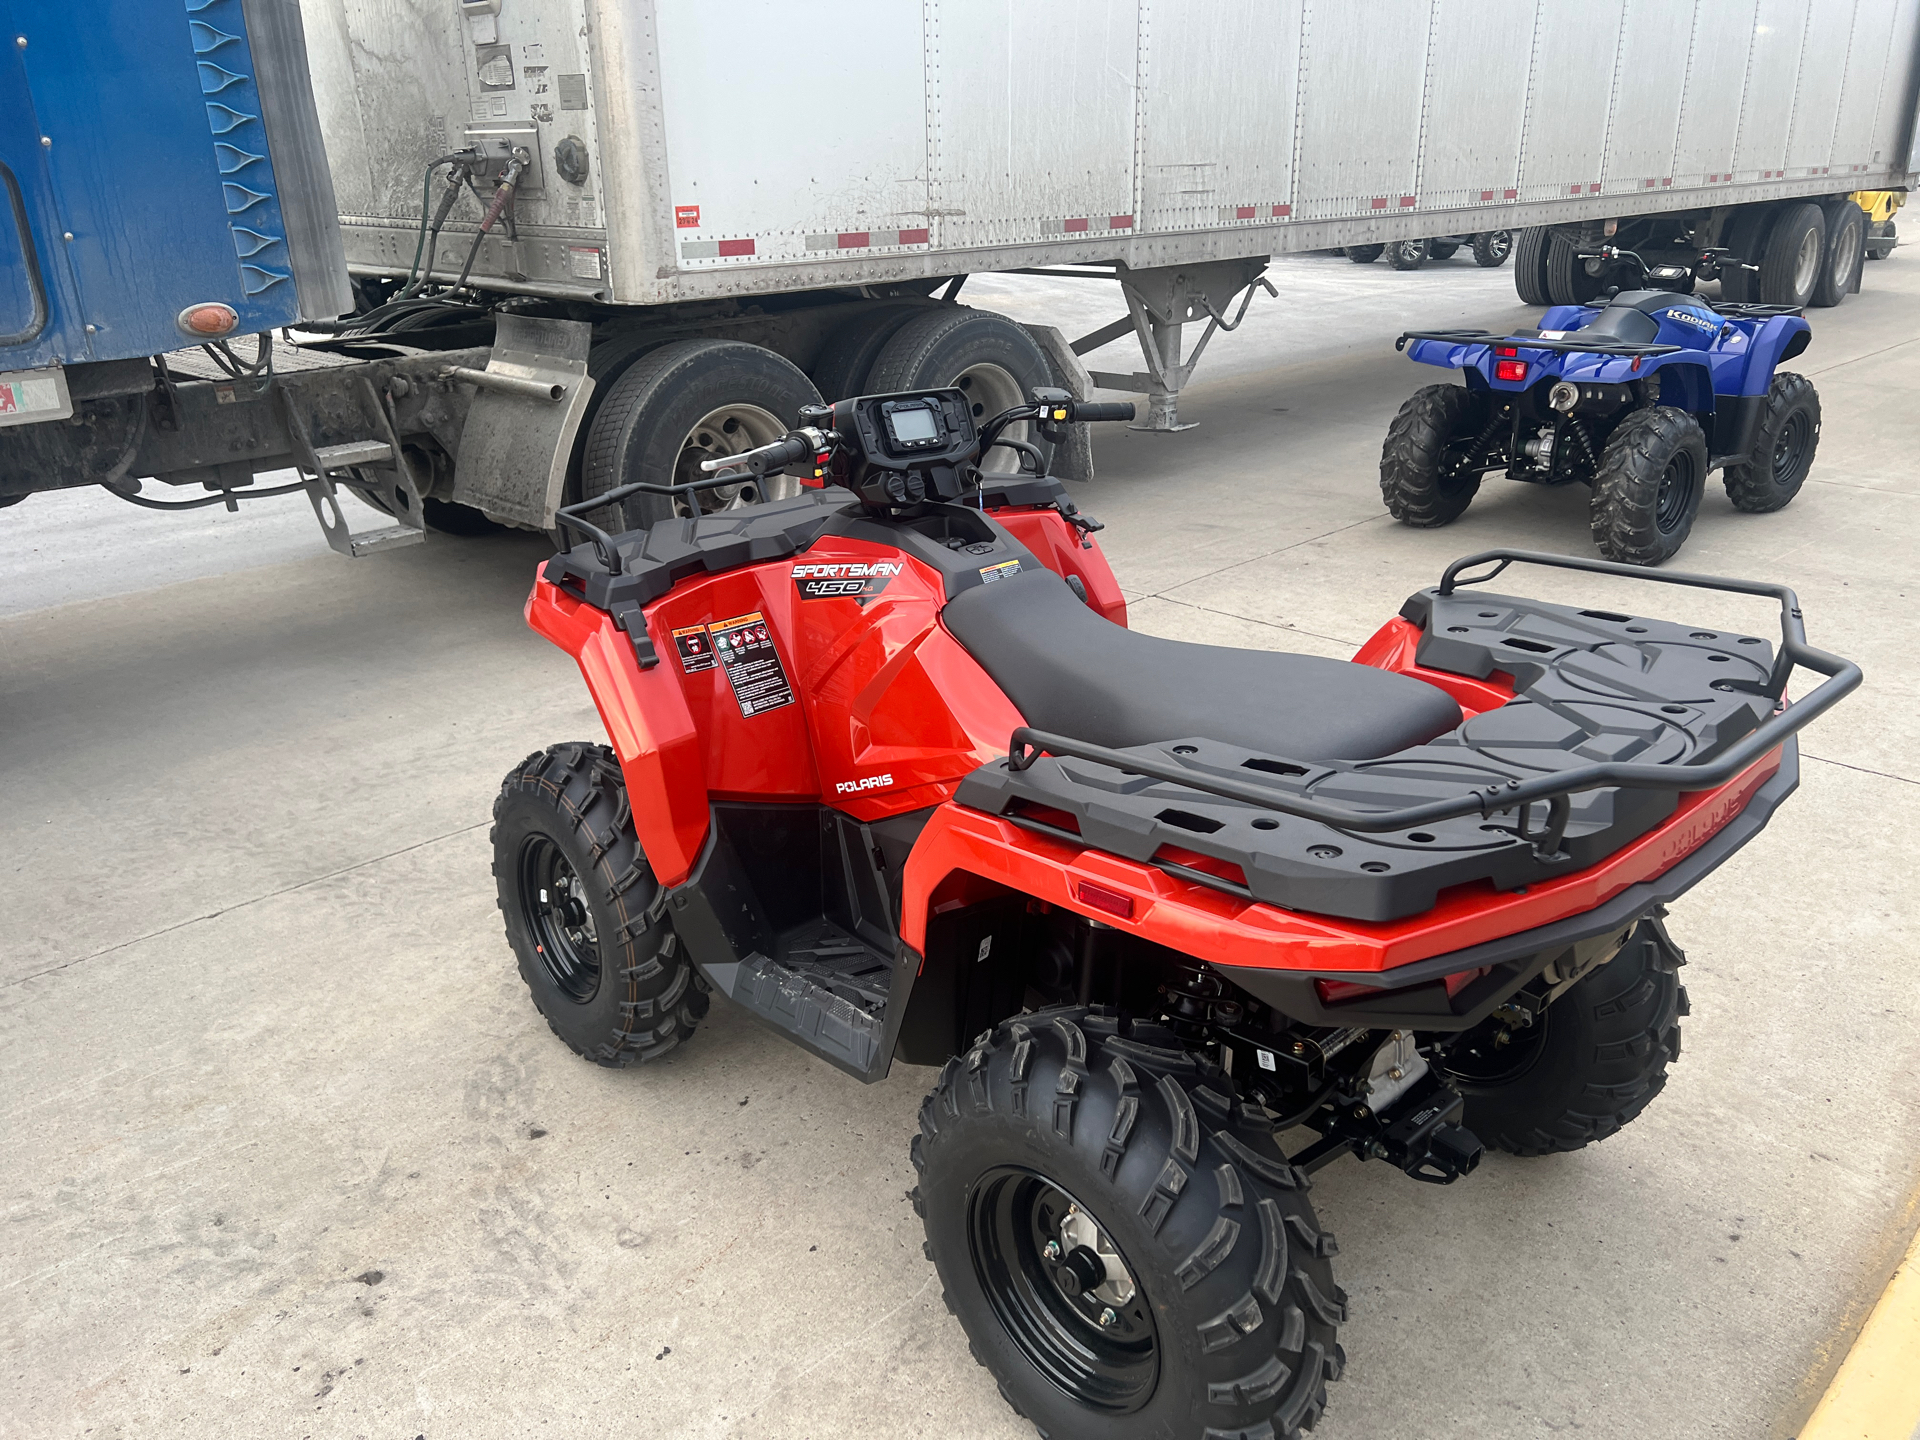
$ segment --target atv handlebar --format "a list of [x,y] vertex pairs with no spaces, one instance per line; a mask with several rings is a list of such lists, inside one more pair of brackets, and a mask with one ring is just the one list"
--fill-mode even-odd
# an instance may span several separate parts
[[741,453],[701,461],[698,468],[710,475],[743,469],[757,477],[795,462],[814,452],[814,440],[805,431],[796,431],[768,444]]
[[1072,408],[1073,419],[1077,421],[1129,421],[1135,418],[1136,408],[1132,402],[1100,402],[1096,403],[1076,402]]
[[[1351,831],[1379,834],[1476,814],[1484,817],[1541,800],[1549,801],[1547,825],[1534,841],[1542,855],[1556,852],[1571,811],[1571,794],[1606,787],[1700,791],[1725,785],[1860,685],[1863,674],[1855,663],[1807,645],[1797,595],[1784,586],[1675,572],[1659,573],[1612,562],[1524,551],[1490,550],[1457,560],[1446,568],[1436,592],[1449,596],[1458,585],[1484,584],[1516,561],[1777,599],[1781,605],[1782,647],[1764,692],[1780,706],[1758,727],[1707,763],[1680,766],[1626,762],[1596,762],[1551,775],[1472,788],[1457,796],[1391,810],[1369,810],[1279,792],[1254,783],[1213,777],[1133,751],[1116,750],[1021,726],[1012,731],[1008,767],[1025,771],[1044,753],[1077,758]],[[1781,707],[1788,678],[1798,665],[1829,677],[1802,701]],[[1461,580],[1461,572],[1483,564],[1495,565],[1489,572]]]

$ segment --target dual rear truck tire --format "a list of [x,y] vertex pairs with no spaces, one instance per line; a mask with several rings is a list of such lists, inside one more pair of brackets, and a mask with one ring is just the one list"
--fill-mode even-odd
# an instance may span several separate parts
[[[974,407],[980,419],[1022,402],[1032,389],[1057,383],[1051,364],[1037,342],[1022,327],[998,314],[930,301],[897,301],[868,305],[827,334],[811,376],[771,349],[737,340],[697,339],[667,341],[645,334],[605,339],[589,355],[589,371],[596,380],[568,488],[569,500],[590,499],[632,482],[681,483],[698,476],[690,457],[734,452],[773,439],[797,422],[799,407],[866,393],[960,385],[988,397]],[[645,494],[628,497],[619,516],[609,510],[588,516],[603,527],[642,528],[690,510],[692,498]],[[697,503],[747,503],[778,496],[767,484],[748,484]]]
[[[1295,1440],[1318,1421],[1346,1359],[1336,1337],[1348,1304],[1330,1269],[1338,1246],[1314,1215],[1307,1176],[1288,1163],[1273,1138],[1270,1113],[1241,1101],[1230,1077],[1161,1026],[1085,1005],[1025,1012],[1000,1022],[942,1067],[909,1147],[917,1181],[910,1195],[946,1302],[1009,1405],[1053,1440],[1127,1440],[1190,1435],[1219,1440]],[[528,756],[504,780],[494,808],[494,869],[507,937],[536,1006],[555,1034],[581,1057],[612,1068],[661,1059],[688,1041],[709,1006],[709,992],[680,946],[636,836],[618,762],[608,747],[577,741]],[[1573,984],[1511,1053],[1451,1077],[1467,1097],[1466,1123],[1493,1145],[1520,1156],[1577,1150],[1620,1129],[1657,1094],[1678,1048],[1685,996],[1674,975],[1677,953],[1637,930],[1614,959]],[[1064,1213],[1109,1256],[1099,1292],[1059,1278],[1093,1251],[1063,1257],[1043,1240]],[[556,963],[555,939],[573,963]]]

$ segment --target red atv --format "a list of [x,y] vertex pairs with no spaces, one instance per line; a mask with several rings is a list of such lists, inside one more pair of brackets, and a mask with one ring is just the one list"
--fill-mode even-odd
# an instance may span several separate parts
[[[1174,642],[1129,632],[1114,575],[1044,458],[1069,423],[1133,414],[1052,391],[980,425],[959,389],[810,406],[796,431],[691,486],[628,486],[561,514],[588,541],[546,563],[527,606],[530,625],[577,658],[613,745],[564,744],[530,756],[504,780],[492,831],[500,902],[522,975],[555,1033],[605,1066],[659,1057],[690,1037],[716,990],[805,1049],[867,1082],[899,1060],[943,1067],[912,1143],[915,1201],[948,1300],[1007,1399],[1051,1437],[1293,1437],[1317,1419],[1345,1358],[1335,1336],[1347,1307],[1307,1194],[1309,1173],[1348,1153],[1442,1184],[1473,1171],[1485,1143],[1521,1156],[1576,1149],[1631,1121],[1661,1088],[1686,1006],[1663,908],[1756,834],[1798,781],[1794,732],[1860,682],[1856,666],[1808,647],[1790,590],[1559,557],[1495,551],[1455,563],[1367,642],[1353,662]],[[1516,560],[1778,599],[1782,642],[1467,590]],[[798,466],[801,496],[610,535],[585,519],[642,495],[674,497]],[[1796,664],[1829,677],[1789,709],[1784,692]],[[992,447],[1021,457],[1020,473],[981,473]]]

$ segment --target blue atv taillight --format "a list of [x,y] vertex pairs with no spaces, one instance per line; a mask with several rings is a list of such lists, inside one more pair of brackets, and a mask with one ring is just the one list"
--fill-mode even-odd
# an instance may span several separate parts
[[1527,362],[1516,360],[1502,359],[1495,362],[1495,379],[1501,381],[1522,382],[1526,380],[1529,367]]

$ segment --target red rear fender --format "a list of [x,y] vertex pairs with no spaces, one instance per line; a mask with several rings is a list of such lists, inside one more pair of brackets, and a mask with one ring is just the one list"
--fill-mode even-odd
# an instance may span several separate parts
[[528,625],[576,659],[622,767],[639,842],[661,885],[675,885],[686,879],[705,844],[710,814],[702,751],[695,725],[675,675],[666,665],[640,670],[629,637],[617,628],[609,615],[567,594],[539,577],[526,606]]

